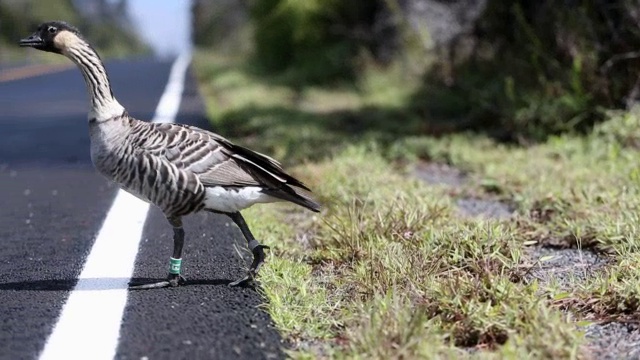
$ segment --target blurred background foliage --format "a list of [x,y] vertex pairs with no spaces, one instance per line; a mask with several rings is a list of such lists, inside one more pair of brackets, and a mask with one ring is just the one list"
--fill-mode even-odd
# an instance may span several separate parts
[[379,16],[387,11],[384,1],[356,0],[349,1],[333,0],[275,0],[243,1],[225,0],[217,2],[195,1],[194,10],[194,41],[197,46],[220,48],[226,51],[253,51],[254,63],[257,70],[267,73],[283,73],[294,83],[301,85],[324,84],[335,81],[352,81],[357,74],[359,61],[364,50],[384,64],[393,58],[391,49],[396,43],[395,27],[380,27]]
[[58,20],[64,20],[82,29],[83,33],[90,38],[103,57],[122,57],[134,54],[149,54],[151,50],[140,38],[136,33],[126,12],[127,1],[123,0],[114,1],[100,0],[49,0],[45,1],[27,0],[0,0],[0,63],[19,63],[28,60],[41,60],[42,58],[53,61],[61,61],[65,59],[54,57],[45,57],[35,52],[21,49],[16,46],[17,41],[29,34],[43,21]]
[[[380,113],[378,124],[387,121],[380,133],[401,122],[408,132],[442,133],[469,129],[488,133],[498,139],[523,143],[541,141],[554,134],[586,131],[603,119],[606,110],[632,107],[640,97],[640,0],[543,0],[539,1],[471,0],[192,0],[192,35],[195,45],[218,54],[235,55],[243,60],[243,66],[254,75],[288,87],[299,98],[305,89],[321,87],[342,90],[349,88],[362,92],[363,80],[377,73],[379,86],[368,88],[370,98],[409,93],[401,107],[395,100],[392,109],[383,102],[365,102],[363,114],[347,114],[353,122]],[[0,63],[20,63],[41,60],[38,52],[27,52],[15,46],[16,41],[44,20],[63,19],[80,27],[106,58],[150,53],[150,49],[136,33],[126,10],[127,0],[0,0]],[[363,121],[354,127],[360,129],[372,124]],[[61,59],[47,56],[47,61]]]
[[640,95],[640,0],[543,0],[539,1],[471,0],[223,0],[215,1],[195,0],[193,6],[193,38],[197,46],[227,53],[241,53],[252,57],[252,68],[256,73],[274,76],[296,89],[303,89],[308,86],[356,86],[358,79],[373,69],[380,71],[401,67],[403,79],[419,80],[418,86],[405,105],[405,117],[422,119],[426,124],[421,128],[432,129],[435,122],[447,131],[480,130],[502,140],[524,143],[543,140],[552,134],[586,130],[602,119],[605,109],[631,107]]

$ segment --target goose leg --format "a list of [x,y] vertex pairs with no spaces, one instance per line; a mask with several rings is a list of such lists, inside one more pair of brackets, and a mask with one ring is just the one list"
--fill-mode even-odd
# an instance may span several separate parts
[[269,249],[269,247],[261,244],[255,239],[244,219],[240,212],[235,212],[233,213],[226,213],[240,229],[248,244],[248,247],[251,251],[253,255],[253,261],[248,273],[245,277],[229,284],[231,286],[245,285],[254,279],[259,269],[265,261],[264,249]]
[[155,283],[137,285],[129,286],[129,289],[135,290],[144,289],[148,289],[168,287],[177,287],[181,281],[185,281],[184,277],[180,274],[182,252],[184,241],[185,232],[182,226],[182,220],[178,217],[167,217],[169,223],[173,226],[174,236],[174,243],[173,254],[170,260],[170,267],[167,280]]

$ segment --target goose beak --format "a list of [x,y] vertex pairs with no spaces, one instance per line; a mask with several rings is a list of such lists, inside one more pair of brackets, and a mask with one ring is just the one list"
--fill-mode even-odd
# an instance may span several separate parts
[[34,34],[27,38],[20,40],[19,45],[22,47],[34,47],[43,46],[44,44],[44,40],[36,33],[34,33]]

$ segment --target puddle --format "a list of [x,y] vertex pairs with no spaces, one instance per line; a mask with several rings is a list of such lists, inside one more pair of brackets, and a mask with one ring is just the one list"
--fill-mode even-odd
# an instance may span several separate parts
[[468,217],[482,217],[488,219],[508,219],[514,214],[515,210],[508,205],[499,201],[485,199],[463,198],[456,201],[457,209],[461,216]]

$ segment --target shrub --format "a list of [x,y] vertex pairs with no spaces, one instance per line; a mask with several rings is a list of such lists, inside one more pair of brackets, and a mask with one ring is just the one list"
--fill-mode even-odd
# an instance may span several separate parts
[[251,12],[254,28],[256,62],[262,70],[273,73],[287,73],[298,84],[323,83],[339,80],[347,80],[354,77],[357,65],[356,58],[362,48],[373,48],[378,40],[373,37],[373,24],[382,5],[379,1],[355,0],[351,1],[333,0],[256,0],[253,4]]
[[[426,76],[424,88],[415,98],[417,108],[435,117],[468,118],[472,127],[495,130],[503,138],[520,140],[525,139],[541,140],[549,135],[567,131],[588,129],[594,123],[603,119],[600,107],[622,107],[640,90],[637,80],[640,75],[640,64],[637,60],[640,55],[634,51],[640,46],[640,16],[632,0],[604,1],[515,1],[491,0],[475,27],[473,36],[474,47],[461,58],[453,59],[441,58]],[[442,77],[441,67],[453,64],[454,84],[448,83]]]

